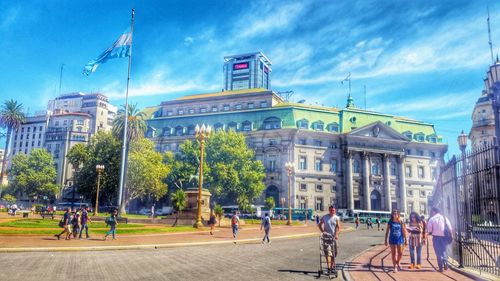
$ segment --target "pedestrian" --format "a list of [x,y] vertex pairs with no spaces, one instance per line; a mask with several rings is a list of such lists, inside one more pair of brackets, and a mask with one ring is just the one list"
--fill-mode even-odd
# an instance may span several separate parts
[[71,222],[73,238],[76,239],[78,234],[79,234],[80,222],[80,210],[75,210],[77,211],[73,212],[73,217],[72,215]]
[[[234,211],[234,213],[231,219],[231,223],[232,229],[233,238],[235,241],[238,233],[238,227],[240,223],[237,211]],[[236,241],[233,242],[236,243]]]
[[424,236],[423,227],[418,214],[413,211],[410,215],[408,226],[406,228],[408,232],[409,236],[408,242],[409,246],[410,258],[411,262],[408,268],[411,269],[415,268],[417,269],[421,269],[421,255],[422,247],[425,243]]
[[90,238],[88,230],[88,223],[92,222],[88,214],[89,209],[88,205],[87,207],[86,205],[82,211],[80,220],[81,224],[81,226],[79,235],[79,239],[82,239],[82,234],[85,229],[86,239],[89,240]]
[[446,253],[447,247],[451,242],[451,236],[452,230],[450,221],[447,218],[440,214],[440,210],[434,206],[431,211],[431,217],[427,223],[427,232],[433,236],[432,240],[434,251],[437,257],[438,267],[440,272],[448,269],[447,259],[447,255]]
[[366,221],[367,226],[367,230],[368,229],[372,228],[373,230],[372,221],[371,217],[368,217]]
[[330,204],[329,209],[329,213],[322,217],[318,226],[323,236],[323,248],[325,255],[327,261],[328,271],[335,271],[336,267],[335,258],[337,254],[337,244],[341,227],[340,219],[336,214],[336,210],[334,206]]
[[381,221],[381,220],[380,216],[376,218],[376,222],[378,230],[379,231],[380,231]]
[[116,208],[106,220],[106,224],[110,226],[110,230],[105,234],[104,240],[106,240],[111,233],[114,241],[116,238],[116,225],[118,224],[117,217],[118,213]]
[[62,235],[65,234],[66,234],[65,240],[70,240],[71,232],[70,221],[71,217],[70,208],[68,207],[65,212],[63,216],[63,217],[59,223],[59,226],[63,228],[63,231],[59,234],[53,235],[59,240]]
[[359,218],[360,217],[356,216],[355,221],[355,226],[356,224],[355,228],[358,229],[359,228],[360,220],[359,222]]
[[55,206],[53,206],[52,211],[54,213],[56,213],[57,207]]
[[264,243],[267,238],[267,243],[271,243],[270,240],[269,235],[271,227],[271,221],[268,213],[265,213],[265,217],[262,220],[260,230],[262,231],[264,228],[264,236],[262,240],[262,244],[264,244]]
[[210,235],[213,235],[214,229],[215,229],[216,219],[215,215],[212,209],[210,213],[210,217],[208,223],[208,224],[210,227]]
[[393,267],[394,265],[393,272],[396,273],[401,269],[400,263],[402,256],[404,247],[407,243],[405,225],[401,219],[400,214],[398,210],[393,210],[390,219],[388,223],[386,232],[385,237],[385,245],[390,245]]
[[318,226],[320,222],[320,218],[319,215],[316,215],[316,223]]
[[153,204],[151,208],[151,218],[154,219],[155,213],[155,205]]

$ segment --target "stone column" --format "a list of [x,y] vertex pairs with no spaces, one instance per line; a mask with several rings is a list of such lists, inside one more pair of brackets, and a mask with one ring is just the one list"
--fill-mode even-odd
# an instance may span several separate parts
[[384,176],[384,185],[385,205],[385,210],[390,211],[391,211],[391,207],[392,203],[391,199],[390,178],[390,160],[389,155],[385,154],[383,156]]
[[364,209],[367,210],[371,210],[371,205],[369,189],[369,182],[370,168],[369,157],[368,153],[363,153],[362,157],[363,159],[363,189]]
[[347,201],[347,209],[354,209],[353,185],[352,164],[352,155],[350,152],[346,152],[345,156],[347,161],[346,162],[346,176],[345,174],[346,181]]
[[400,192],[399,211],[402,212],[406,213],[406,194],[405,177],[405,173],[404,156],[401,156],[398,158],[399,162],[399,190]]

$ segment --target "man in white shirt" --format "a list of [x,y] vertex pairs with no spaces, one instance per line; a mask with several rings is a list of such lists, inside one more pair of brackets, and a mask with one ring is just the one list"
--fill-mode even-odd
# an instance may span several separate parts
[[329,205],[329,213],[322,217],[318,226],[321,233],[326,233],[330,236],[323,236],[324,250],[327,263],[329,271],[336,270],[335,258],[337,254],[337,241],[339,238],[340,228],[341,230],[340,218],[336,214],[336,209],[333,205]]
[[447,218],[440,214],[440,210],[434,206],[431,211],[432,216],[429,220],[427,224],[427,232],[433,236],[433,246],[437,259],[439,270],[441,272],[443,271],[443,267],[446,271],[448,269],[447,260],[447,254],[446,252],[448,244],[445,237],[445,227],[446,225],[449,229],[451,235],[452,231],[451,224]]

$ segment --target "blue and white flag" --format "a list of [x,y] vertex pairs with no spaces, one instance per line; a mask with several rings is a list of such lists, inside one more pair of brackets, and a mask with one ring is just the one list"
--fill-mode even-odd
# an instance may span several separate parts
[[107,49],[95,59],[90,61],[85,67],[82,74],[88,75],[87,76],[94,72],[100,64],[107,62],[110,59],[117,58],[121,58],[130,56],[130,52],[132,41],[132,34],[130,30],[125,31],[114,43],[112,46]]

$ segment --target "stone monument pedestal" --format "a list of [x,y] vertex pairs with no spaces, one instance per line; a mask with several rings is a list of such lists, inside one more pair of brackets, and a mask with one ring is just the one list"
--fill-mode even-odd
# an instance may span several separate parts
[[[188,188],[185,192],[187,196],[187,203],[186,207],[182,212],[179,218],[188,219],[192,219],[196,220],[198,210],[197,206],[198,194],[198,188]],[[202,222],[206,225],[210,217],[210,201],[211,193],[206,189],[202,189],[202,197],[201,195],[202,202],[201,206],[202,212]]]

